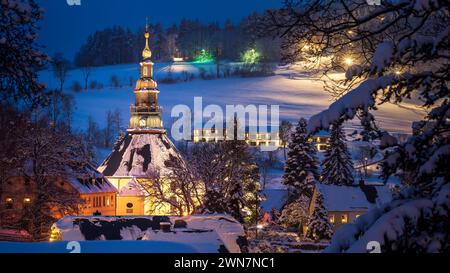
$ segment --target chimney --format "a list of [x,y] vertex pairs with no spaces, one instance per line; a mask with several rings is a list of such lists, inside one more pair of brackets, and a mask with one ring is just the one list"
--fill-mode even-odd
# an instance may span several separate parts
[[160,222],[160,230],[166,233],[171,232],[171,223],[169,222]]

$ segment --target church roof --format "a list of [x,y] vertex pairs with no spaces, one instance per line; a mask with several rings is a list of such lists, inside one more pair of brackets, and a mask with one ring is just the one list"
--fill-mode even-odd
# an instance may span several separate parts
[[154,134],[146,133],[144,134],[127,134],[117,142],[113,151],[98,169],[104,176],[129,177],[143,177],[148,176],[148,173],[153,170],[158,170],[162,176],[167,172],[165,162],[168,161],[171,157],[179,157],[178,152],[173,144],[169,139],[166,134]]

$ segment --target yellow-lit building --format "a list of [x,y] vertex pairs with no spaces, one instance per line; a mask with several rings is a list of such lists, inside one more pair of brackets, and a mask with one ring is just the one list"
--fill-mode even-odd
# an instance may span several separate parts
[[[253,146],[265,146],[282,147],[282,142],[279,137],[279,133],[274,133],[269,130],[266,132],[261,132],[257,130],[251,130],[247,127],[245,130],[245,140],[248,145]],[[236,132],[233,132],[233,134],[228,135],[226,129],[217,130],[213,128],[211,129],[195,129],[193,133],[193,137],[192,139],[194,143],[205,142],[211,142],[215,143],[226,140],[233,140]],[[223,126],[226,128],[226,125]]]
[[[168,173],[166,162],[174,158],[182,159],[174,145],[167,136],[166,131],[163,127],[162,116],[162,109],[158,104],[158,96],[160,92],[153,77],[153,63],[151,59],[152,53],[149,47],[148,27],[145,34],[146,45],[142,53],[143,59],[140,64],[140,77],[134,90],[135,103],[130,108],[131,117],[127,133],[118,140],[112,152],[98,169],[114,185],[118,192],[116,212],[118,216],[147,215],[172,215],[174,210],[169,204],[155,200],[151,193],[154,173],[158,172],[163,182]],[[172,198],[170,190],[170,183],[164,184],[161,187],[168,199]]]
[[329,146],[330,134],[328,131],[322,130],[313,135],[310,140],[315,146],[318,152],[325,152],[328,148]]
[[[117,192],[115,187],[102,175],[91,166],[87,165],[84,172],[77,175],[74,174],[64,179],[60,178],[56,178],[53,183],[62,190],[80,199],[79,204],[77,209],[73,212],[63,212],[58,206],[54,205],[51,213],[54,218],[58,219],[68,215],[73,216],[92,216],[96,215],[109,216],[116,216],[116,198]],[[24,176],[11,176],[2,187],[0,207],[0,226],[7,227],[14,227],[22,220],[28,206],[33,206],[38,192],[36,182]]]

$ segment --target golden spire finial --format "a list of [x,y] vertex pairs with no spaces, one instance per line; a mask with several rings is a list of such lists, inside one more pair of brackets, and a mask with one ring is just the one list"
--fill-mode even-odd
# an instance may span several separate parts
[[148,59],[152,56],[152,53],[149,47],[149,38],[150,36],[148,28],[148,17],[146,17],[146,28],[144,38],[145,36],[146,41],[146,45],[142,53],[143,60]]

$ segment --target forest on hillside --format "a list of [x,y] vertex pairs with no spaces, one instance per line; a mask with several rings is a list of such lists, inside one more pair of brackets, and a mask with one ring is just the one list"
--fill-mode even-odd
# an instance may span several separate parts
[[[268,62],[280,61],[280,40],[271,36],[264,37],[256,34],[257,21],[260,16],[257,12],[235,24],[229,19],[222,26],[218,23],[203,23],[198,20],[182,19],[179,23],[166,28],[159,23],[149,25],[149,31],[151,35],[150,42],[154,61],[171,61],[175,57],[182,58],[189,61],[193,61],[201,55],[207,55],[211,61],[216,60],[237,61],[241,60],[245,51],[251,49],[257,50],[261,55],[261,61]],[[85,67],[134,63],[140,61],[140,54],[146,43],[142,36],[145,31],[144,26],[134,30],[118,26],[114,26],[91,34],[75,56],[74,65],[78,67]]]

